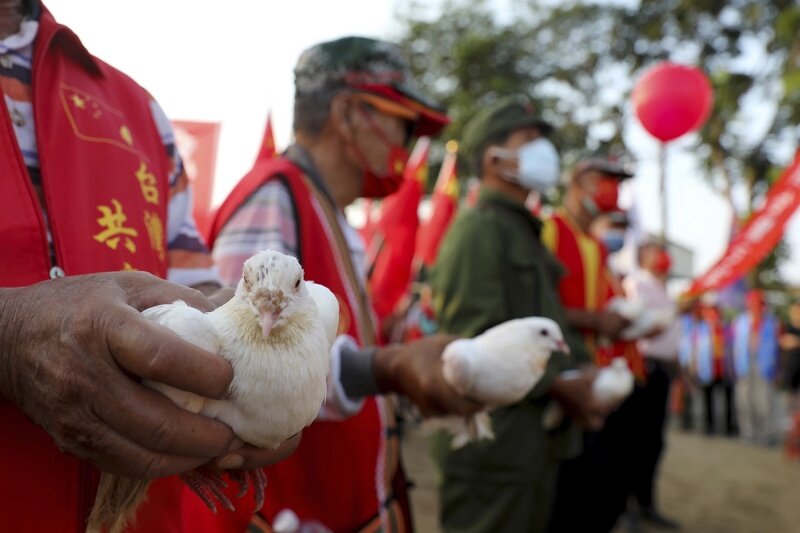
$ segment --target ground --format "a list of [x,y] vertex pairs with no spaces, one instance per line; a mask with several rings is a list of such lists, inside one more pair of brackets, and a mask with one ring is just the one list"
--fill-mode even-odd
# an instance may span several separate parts
[[[766,448],[723,437],[707,437],[672,429],[668,436],[668,446],[658,487],[662,507],[665,513],[682,523],[682,533],[800,533],[800,462],[787,462],[780,448]],[[404,459],[409,477],[416,485],[412,495],[417,533],[435,533],[441,530],[437,526],[436,474],[428,453],[427,438],[418,430],[407,433],[404,444]]]

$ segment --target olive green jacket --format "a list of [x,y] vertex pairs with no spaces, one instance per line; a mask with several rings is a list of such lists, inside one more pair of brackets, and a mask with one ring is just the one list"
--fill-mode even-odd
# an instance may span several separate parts
[[493,326],[512,319],[533,316],[549,317],[560,324],[571,351],[570,357],[559,353],[552,356],[543,378],[521,403],[493,411],[492,419],[496,440],[470,444],[458,450],[450,450],[448,439],[436,438],[434,445],[434,457],[442,468],[444,478],[502,483],[534,481],[547,467],[547,463],[575,456],[580,450],[580,433],[568,424],[555,431],[547,431],[542,426],[542,416],[549,399],[546,393],[554,377],[563,370],[591,360],[579,334],[566,326],[564,311],[557,292],[557,280],[562,271],[560,265],[538,239],[542,224],[519,202],[484,187],[480,192],[477,206],[461,212],[446,235],[431,275],[436,315],[441,331],[471,338]]

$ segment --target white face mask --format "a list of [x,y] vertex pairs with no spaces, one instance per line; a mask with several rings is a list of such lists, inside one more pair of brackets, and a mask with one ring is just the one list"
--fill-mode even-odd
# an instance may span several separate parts
[[541,137],[524,145],[515,152],[508,150],[497,148],[496,153],[499,157],[518,159],[518,173],[506,172],[500,175],[530,190],[534,190],[544,194],[558,184],[560,172],[560,159],[554,146],[547,138]]

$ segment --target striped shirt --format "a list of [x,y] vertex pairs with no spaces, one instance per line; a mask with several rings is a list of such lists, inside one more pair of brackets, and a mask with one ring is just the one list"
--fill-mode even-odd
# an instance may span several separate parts
[[[208,249],[198,231],[192,215],[192,198],[188,178],[177,150],[171,124],[165,113],[155,101],[151,100],[151,113],[171,162],[169,178],[169,194],[167,235],[169,263],[168,280],[190,286],[218,280]],[[38,21],[28,18],[21,23],[19,32],[0,40],[0,86],[19,147],[47,222],[46,206],[43,193],[43,183],[40,168],[32,101],[32,66],[34,41],[38,30]],[[51,261],[55,264],[52,238],[48,230],[48,240],[51,245]]]

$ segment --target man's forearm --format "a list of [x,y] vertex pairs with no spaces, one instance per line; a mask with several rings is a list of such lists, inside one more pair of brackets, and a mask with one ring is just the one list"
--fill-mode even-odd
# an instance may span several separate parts
[[597,313],[590,311],[574,308],[565,309],[567,324],[576,329],[585,330],[596,331],[598,327],[598,318]]

